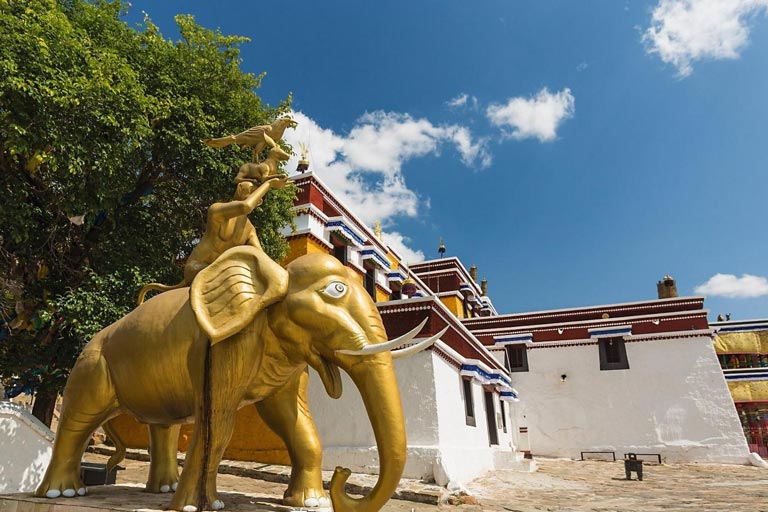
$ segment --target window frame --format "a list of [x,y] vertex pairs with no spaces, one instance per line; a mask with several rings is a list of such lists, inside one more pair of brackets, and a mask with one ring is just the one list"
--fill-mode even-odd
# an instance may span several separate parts
[[[626,341],[623,335],[613,337],[602,337],[598,338],[600,369],[601,371],[624,370],[630,369],[630,367],[626,351]],[[609,355],[615,355],[617,360],[609,360]],[[615,354],[608,353],[611,346],[611,352],[615,352]],[[617,344],[613,348],[613,343]]]
[[464,400],[464,408],[466,425],[476,427],[476,417],[472,387],[472,378],[470,377],[461,376],[462,395]]
[[485,407],[487,425],[489,446],[499,446],[498,426],[496,422],[496,417],[495,402],[494,398],[495,392],[483,386],[483,399]]
[[[527,355],[527,343],[511,343],[504,346],[505,352],[505,357],[507,364],[507,368],[511,373],[520,372],[529,372],[529,365]],[[521,358],[521,366],[513,366],[512,350],[520,351]]]
[[507,427],[506,408],[504,402],[501,398],[501,396],[499,396],[499,406],[501,418],[501,426],[503,430],[504,433],[507,433]]
[[364,268],[365,272],[364,277],[364,287],[371,298],[372,298],[374,302],[377,302],[376,291],[377,288],[376,283],[376,266],[365,266]]
[[[334,244],[333,249],[333,256],[341,262],[345,266],[349,263],[349,246],[344,244]],[[343,251],[343,258],[340,258],[338,253]]]

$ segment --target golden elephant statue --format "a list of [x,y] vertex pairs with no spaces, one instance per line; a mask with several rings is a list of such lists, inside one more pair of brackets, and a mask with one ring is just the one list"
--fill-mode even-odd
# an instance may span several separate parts
[[[310,508],[326,508],[331,506],[322,486],[321,467],[322,450],[306,399],[307,365],[317,371],[329,395],[338,398],[342,393],[339,367],[346,371],[360,391],[375,435],[380,461],[380,477],[369,495],[357,500],[344,493],[349,470],[337,467],[329,489],[334,510],[378,511],[395,491],[405,463],[406,442],[401,402],[390,351],[413,338],[424,325],[389,343],[377,308],[362,286],[357,275],[328,254],[303,255],[283,269],[260,250],[247,245],[231,248],[198,274],[190,287],[160,293],[100,332],[85,346],[67,382],[51,463],[36,495],[50,497],[83,495],[86,491],[79,477],[80,460],[90,434],[103,423],[109,434],[109,419],[126,412],[149,425],[151,463],[146,490],[154,492],[175,491],[169,508],[180,511],[217,510],[225,506],[216,496],[217,469],[232,433],[237,408],[254,402],[264,420],[284,441],[292,462],[291,480],[283,500],[288,505]],[[194,430],[180,479],[177,466],[177,446],[180,424],[193,422]],[[114,439],[118,450],[109,463],[112,467],[125,455],[119,439]],[[434,342],[439,335],[401,352],[411,353]]]

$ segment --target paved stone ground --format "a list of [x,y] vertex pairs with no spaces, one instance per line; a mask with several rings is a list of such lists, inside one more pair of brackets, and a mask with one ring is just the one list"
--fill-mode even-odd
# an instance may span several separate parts
[[[534,473],[500,472],[471,482],[467,487],[468,497],[462,498],[469,503],[458,505],[428,505],[401,500],[391,500],[383,510],[402,512],[444,512],[449,509],[458,512],[504,511],[517,512],[549,511],[640,512],[678,511],[717,512],[768,512],[768,470],[745,466],[706,464],[664,465],[645,465],[644,481],[625,481],[622,462],[576,461],[537,458],[539,471]],[[285,484],[225,474],[219,476],[219,487],[228,511],[266,510],[276,512],[287,512],[292,510],[279,504]],[[143,508],[160,510],[168,503],[169,495],[152,495],[139,492],[139,488],[104,488],[92,487],[91,498],[115,510],[126,507],[129,501],[140,500]],[[123,464],[127,469],[118,473],[118,484],[138,485],[146,480],[148,463],[127,459]],[[87,460],[105,462],[105,455],[87,454]],[[99,506],[96,502],[87,506]]]
[[482,504],[478,506],[462,506],[466,511],[503,510],[524,512],[541,511],[592,511],[596,512],[631,511],[653,512],[662,511],[690,511],[768,512],[768,470],[754,467],[712,464],[644,465],[644,481],[625,481],[623,462],[577,461],[538,458],[537,473],[517,473],[501,472],[471,482],[466,490]]

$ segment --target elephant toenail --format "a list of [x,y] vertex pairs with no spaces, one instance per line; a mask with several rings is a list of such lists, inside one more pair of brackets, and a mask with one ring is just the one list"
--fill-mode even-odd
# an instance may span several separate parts
[[46,492],[46,497],[49,498],[56,498],[60,496],[61,494],[60,490],[52,489]]
[[217,511],[215,510],[220,510],[224,508],[224,503],[220,500],[216,499],[211,505],[212,510]]
[[77,490],[77,494],[80,496],[84,496],[86,493],[86,488],[84,487],[82,487]]
[[65,489],[62,493],[63,496],[68,498],[73,497],[77,494],[76,493],[75,489]]
[[183,507],[182,511],[185,512],[197,512],[197,507],[192,505],[187,505]]
[[171,485],[171,489],[174,491],[176,491],[178,486],[178,482],[176,482]]
[[331,504],[331,502],[329,498],[325,497],[321,497],[320,499],[319,497],[319,506],[322,507],[329,507]]
[[162,485],[160,488],[160,492],[163,493],[168,493],[170,490],[171,489],[169,485]]
[[305,499],[304,504],[307,507],[318,507],[320,501],[316,498],[309,498]]

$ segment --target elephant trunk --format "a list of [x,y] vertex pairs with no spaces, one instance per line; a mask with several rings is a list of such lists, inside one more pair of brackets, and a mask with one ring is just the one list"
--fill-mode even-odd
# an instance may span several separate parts
[[372,425],[376,441],[380,464],[379,479],[369,495],[358,499],[352,498],[345,493],[345,484],[350,474],[350,470],[337,467],[331,481],[330,490],[332,503],[335,511],[371,512],[380,510],[396,490],[405,465],[406,457],[406,442],[405,427],[400,396],[390,353],[384,353],[364,358],[358,361],[346,370],[359,390]]

